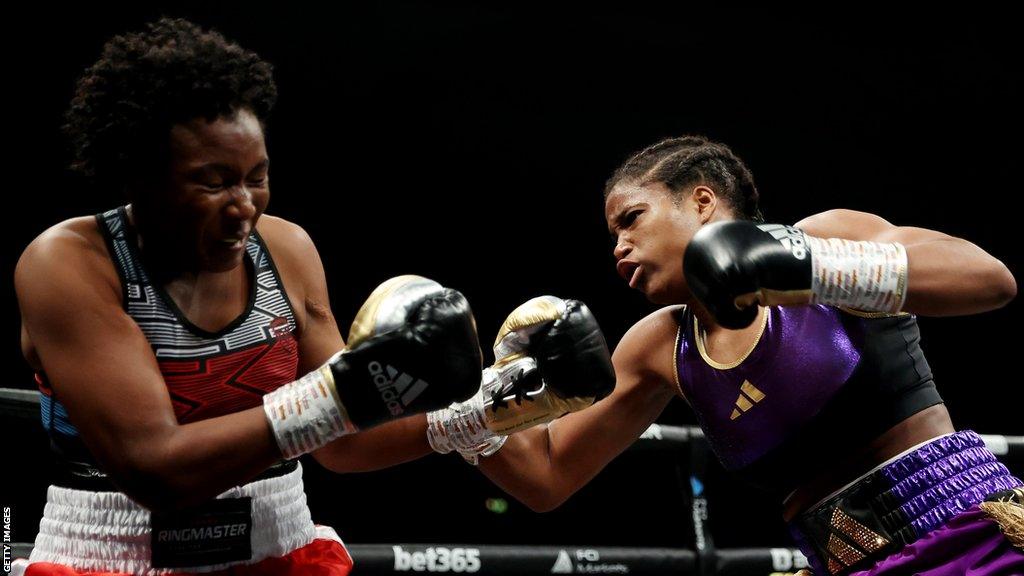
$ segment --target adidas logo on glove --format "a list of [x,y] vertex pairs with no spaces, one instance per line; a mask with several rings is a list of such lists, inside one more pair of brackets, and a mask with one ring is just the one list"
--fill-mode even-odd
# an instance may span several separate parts
[[375,385],[381,395],[382,400],[386,403],[392,415],[397,416],[403,414],[405,410],[428,386],[427,382],[400,371],[389,365],[382,365],[378,361],[373,361],[367,366]]
[[799,260],[803,260],[807,253],[805,236],[803,232],[795,227],[775,224],[764,224],[757,227],[768,233],[777,240],[779,240],[786,249],[791,251],[794,257]]

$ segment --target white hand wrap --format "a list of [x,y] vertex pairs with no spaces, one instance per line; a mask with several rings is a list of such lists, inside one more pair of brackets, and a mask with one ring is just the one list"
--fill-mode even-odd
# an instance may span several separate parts
[[345,434],[353,433],[357,430],[350,420],[337,396],[333,375],[329,366],[325,365],[309,373],[298,380],[283,386],[263,396],[264,409],[277,444],[285,458],[291,459],[312,451]]
[[463,403],[456,403],[448,408],[428,413],[427,417],[428,423],[427,435],[428,441],[434,451],[443,454],[457,451],[469,464],[478,465],[479,457],[493,455],[503,446],[508,436],[495,434],[484,427],[481,421],[483,417],[482,399],[479,394],[473,398]]
[[489,439],[495,436],[493,432],[487,429],[484,422],[483,398],[482,391],[465,402],[453,403],[447,408],[427,413],[428,426],[427,431],[428,442],[435,451],[444,454],[455,450],[460,451],[471,451]]
[[593,399],[563,399],[552,393],[540,379],[536,359],[526,355],[532,337],[565,316],[568,307],[564,300],[551,296],[541,296],[526,302],[511,313],[500,329],[493,348],[496,360],[495,364],[483,371],[480,391],[468,400],[428,414],[427,438],[432,448],[439,453],[457,451],[468,461],[476,465],[479,456],[489,456],[501,448],[509,434],[555,419],[566,413],[593,403]]
[[853,241],[835,238],[825,239],[805,236],[812,255],[812,302],[875,312],[896,313],[901,310],[906,299],[908,267],[906,249],[900,243],[882,243],[866,241]]
[[[492,405],[496,397],[500,401],[514,391],[515,378],[522,372],[531,372],[537,369],[536,360],[529,357],[519,357],[500,367],[488,367],[483,371],[480,391],[467,401],[455,403],[444,409],[428,413],[427,437],[431,446],[436,452],[445,453],[456,451],[473,464],[477,463],[477,456],[488,456],[496,452],[504,443],[508,436],[496,433],[490,428],[486,408]],[[505,402],[523,402],[520,397]]]

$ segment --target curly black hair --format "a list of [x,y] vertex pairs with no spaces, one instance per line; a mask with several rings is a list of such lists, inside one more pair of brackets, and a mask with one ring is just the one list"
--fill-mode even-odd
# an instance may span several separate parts
[[657,182],[663,183],[670,189],[676,202],[686,188],[696,184],[712,185],[720,196],[724,197],[739,218],[761,222],[763,218],[759,206],[759,193],[754,183],[753,175],[741,159],[726,145],[708,140],[705,136],[688,136],[664,139],[636,153],[620,166],[606,184],[604,194],[606,199],[616,185],[622,181],[636,182],[642,185]]
[[160,18],[141,31],[115,36],[106,43],[99,60],[87,69],[78,81],[63,127],[70,140],[73,157],[71,168],[89,178],[98,187],[127,191],[132,182],[151,177],[166,155],[171,126],[199,117],[211,120],[223,115],[229,116],[241,109],[250,109],[263,124],[276,101],[277,89],[272,77],[272,66],[256,54],[228,41],[220,33],[205,30],[183,19]]

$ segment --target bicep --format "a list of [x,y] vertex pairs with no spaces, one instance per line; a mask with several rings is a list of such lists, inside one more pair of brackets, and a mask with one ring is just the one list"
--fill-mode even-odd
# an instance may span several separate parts
[[285,261],[281,267],[288,270],[297,281],[298,290],[292,303],[303,319],[297,338],[299,349],[299,373],[304,374],[320,366],[346,345],[331,310],[325,272],[318,252],[310,237],[301,227],[286,222],[276,236],[278,253]]
[[874,214],[846,209],[837,209],[815,214],[797,222],[794,226],[817,238],[840,238],[855,241],[898,242],[906,246],[941,240],[950,240],[954,238],[938,231],[923,228],[904,226],[897,226]]
[[147,443],[148,439],[172,429],[177,423],[167,389],[148,341],[135,323],[121,308],[119,296],[93,277],[84,266],[64,266],[59,271],[29,264],[18,271],[16,282],[24,325],[50,383],[88,447],[101,462],[114,469]]
[[480,469],[500,486],[537,511],[549,510],[557,506],[597,474],[609,462],[631,445],[658,416],[674,395],[671,372],[675,325],[669,310],[665,309],[651,315],[632,328],[620,342],[612,358],[616,376],[616,387],[610,395],[588,408],[567,415],[543,426],[538,426],[511,436],[505,446],[492,457],[484,459]]
[[615,371],[618,381],[612,394],[584,410],[568,414],[546,425],[537,426],[510,436],[506,445],[493,456],[482,461],[481,470],[498,485],[536,511],[546,511],[556,507],[595,476],[612,460],[629,447],[654,420],[672,397],[672,393],[655,378],[634,378],[632,371],[623,371],[620,363]]
[[300,364],[299,368],[300,374],[304,374],[322,365],[336,353],[344,348],[345,344],[332,313],[325,300],[318,300],[310,301],[304,302],[306,317],[306,324],[298,339]]
[[906,247],[908,289],[903,311],[930,316],[971,314],[994,309],[1004,305],[1016,296],[1016,282],[1004,264],[971,242],[936,231],[922,228],[895,226],[875,215],[847,210],[833,210],[812,216],[796,224],[808,234],[820,238],[841,238],[857,241],[896,242]]

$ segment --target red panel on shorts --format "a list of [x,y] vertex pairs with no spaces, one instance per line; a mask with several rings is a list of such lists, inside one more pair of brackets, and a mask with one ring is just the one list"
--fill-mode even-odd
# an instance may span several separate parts
[[[219,571],[197,574],[192,576],[347,576],[352,569],[353,561],[344,546],[339,541],[328,539],[317,539],[309,544],[282,557],[268,558],[255,564],[239,566]],[[28,566],[24,576],[131,576],[120,572],[101,572],[79,571],[63,566],[50,563],[35,563]]]

